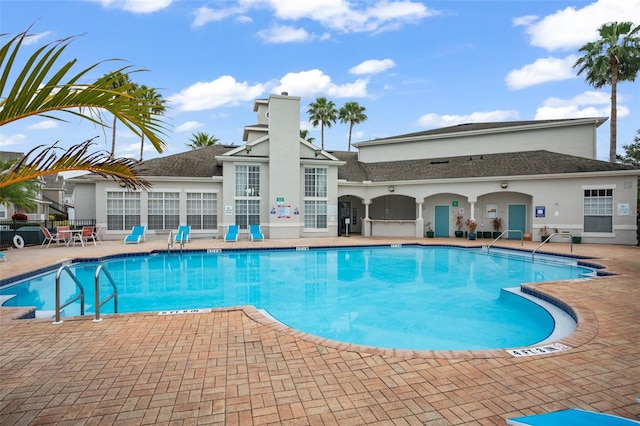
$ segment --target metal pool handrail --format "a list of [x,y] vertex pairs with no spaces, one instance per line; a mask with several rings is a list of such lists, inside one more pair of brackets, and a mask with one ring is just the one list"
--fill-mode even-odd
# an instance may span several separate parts
[[[105,265],[99,265],[96,270],[94,283],[95,287],[95,317],[93,322],[99,322],[103,320],[100,317],[100,307],[113,298],[114,300],[114,313],[118,313],[118,306],[117,302],[118,298],[118,294],[117,287],[113,279],[107,269],[103,267]],[[107,297],[104,300],[100,301],[99,290],[99,282],[100,272],[104,272],[104,274],[109,281],[113,289],[113,293],[112,293]]]
[[512,232],[516,232],[520,233],[521,241],[521,246],[523,246],[523,231],[521,230],[507,230],[505,231],[504,231],[487,246],[487,253],[489,252],[489,248],[496,242],[500,239],[507,233]]
[[552,237],[556,235],[568,236],[569,237],[570,245],[570,251],[573,252],[573,237],[571,233],[567,232],[555,232],[551,234],[544,240],[544,241],[533,250],[532,255],[532,259],[538,249],[551,240],[551,236]]
[[[63,308],[79,299],[80,299],[80,303],[81,315],[84,315],[85,309],[84,299],[85,293],[82,285],[66,264],[57,269],[55,280],[55,320],[52,324],[58,325],[63,323],[60,317],[60,313]],[[61,305],[60,300],[60,279],[63,272],[67,272],[80,290],[80,294]]]

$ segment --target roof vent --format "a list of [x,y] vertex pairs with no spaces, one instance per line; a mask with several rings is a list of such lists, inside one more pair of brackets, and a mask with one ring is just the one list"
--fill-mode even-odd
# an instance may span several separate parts
[[449,162],[449,160],[434,160],[436,161],[432,161],[429,163],[433,165],[436,164],[448,164]]

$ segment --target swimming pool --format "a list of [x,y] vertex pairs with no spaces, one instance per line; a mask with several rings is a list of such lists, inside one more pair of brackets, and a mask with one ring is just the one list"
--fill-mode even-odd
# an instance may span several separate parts
[[[576,265],[575,261],[531,261],[531,256],[515,252],[493,251],[489,254],[479,249],[414,245],[397,247],[372,247],[295,250],[227,250],[216,253],[196,252],[118,257],[102,262],[118,286],[120,313],[253,305],[290,327],[315,335],[340,341],[384,348],[411,349],[488,349],[527,346],[544,340],[554,328],[554,319],[544,308],[502,289],[520,286],[523,282],[575,279],[592,274],[593,270]],[[0,289],[0,296],[11,297],[4,306],[34,306],[40,310],[53,310],[55,306],[54,293],[55,271]],[[86,290],[86,313],[92,312],[94,274],[98,263],[82,262],[69,266]],[[67,275],[62,275],[61,286],[62,301],[77,295],[76,286]],[[79,315],[79,304],[66,307],[64,315]],[[104,279],[101,283],[101,298],[112,292]],[[108,303],[100,309],[102,313],[113,312],[113,303]]]

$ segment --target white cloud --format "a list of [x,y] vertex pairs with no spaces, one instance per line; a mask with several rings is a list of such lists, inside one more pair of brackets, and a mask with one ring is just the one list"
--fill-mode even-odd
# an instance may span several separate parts
[[597,29],[604,23],[614,21],[627,21],[640,16],[640,0],[598,0],[581,8],[567,7],[543,18],[537,22],[527,17],[517,18],[513,21],[526,25],[526,32],[530,37],[531,45],[544,48],[551,51],[558,49],[574,49],[598,38]]
[[355,97],[367,97],[367,79],[359,79],[352,83],[338,85],[332,82],[330,77],[318,69],[313,69],[296,73],[289,73],[280,79],[280,84],[272,90],[275,93],[287,92],[293,96],[308,97],[313,97],[321,94],[336,98]]
[[[545,100],[542,105],[536,110],[535,120],[572,118],[595,117],[608,117],[610,113],[610,94],[603,92],[588,91],[569,99],[564,99],[552,97]],[[628,107],[619,104],[625,100],[624,97],[618,97],[619,102],[617,109],[618,117],[621,118],[628,116],[630,111]]]
[[25,135],[21,134],[16,134],[11,136],[7,136],[2,133],[0,133],[0,147],[6,147],[10,146],[23,144],[26,140],[26,139]]
[[202,27],[210,22],[217,22],[236,16],[236,22],[252,22],[252,18],[243,15],[247,8],[240,7],[236,7],[221,9],[214,9],[204,6],[196,9],[193,13],[195,17],[191,27]]
[[276,44],[278,43],[301,42],[310,40],[311,36],[304,28],[295,28],[291,26],[274,26],[264,30],[260,30],[257,34],[264,42]]
[[30,130],[46,130],[56,128],[58,127],[58,123],[56,121],[52,120],[45,120],[28,126],[27,129]]
[[572,67],[578,58],[576,55],[570,55],[564,58],[558,58],[550,57],[537,59],[533,64],[528,64],[518,70],[514,70],[508,73],[505,79],[508,87],[513,90],[518,90],[527,87],[547,82],[564,80],[577,77]]
[[180,125],[175,128],[175,132],[179,133],[184,132],[188,132],[198,128],[202,127],[204,124],[197,121],[187,121]]
[[517,17],[512,20],[514,26],[528,26],[532,24],[539,19],[539,17],[535,15],[524,15],[526,16]]
[[104,7],[118,9],[134,13],[152,13],[167,8],[174,0],[91,0],[99,3]]
[[367,60],[353,67],[349,71],[349,73],[358,75],[365,74],[374,74],[382,72],[392,68],[396,66],[395,62],[390,59],[377,60],[373,59],[371,60]]
[[225,105],[236,105],[243,101],[252,101],[264,93],[267,89],[266,85],[260,83],[252,85],[246,82],[237,82],[233,76],[221,76],[215,80],[208,82],[198,82],[167,98],[168,102],[173,105],[180,111],[197,111],[216,108]]
[[326,28],[346,33],[353,32],[376,32],[397,29],[406,24],[418,22],[423,19],[437,14],[421,3],[408,0],[393,1],[387,0],[380,0],[371,6],[367,2],[361,3],[369,7],[354,9],[353,4],[345,0],[317,0],[311,1],[289,0],[240,0],[237,6],[218,9],[203,7],[197,10],[193,26],[197,27],[213,21],[217,21],[241,14],[246,14],[252,9],[270,9],[276,18],[285,21],[295,21],[303,19],[308,19],[319,23]]
[[426,114],[420,117],[417,122],[420,126],[432,128],[439,127],[443,127],[469,123],[494,122],[513,120],[519,120],[519,113],[514,110],[493,110],[495,111],[476,112],[466,115],[441,115],[433,113]]
[[41,40],[47,37],[52,34],[50,31],[46,31],[46,32],[34,34],[29,34],[29,36],[24,39],[24,45],[31,45],[39,43]]

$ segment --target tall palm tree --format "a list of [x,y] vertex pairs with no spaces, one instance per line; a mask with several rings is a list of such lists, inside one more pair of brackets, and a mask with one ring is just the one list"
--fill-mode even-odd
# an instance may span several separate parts
[[[110,87],[114,90],[122,90],[130,95],[136,90],[136,85],[130,81],[129,76],[119,71],[115,71],[117,72],[110,73],[104,76],[110,83]],[[115,154],[116,138],[116,130],[117,118],[114,114],[112,128],[112,144],[110,153],[110,157],[113,158]]]
[[[141,106],[144,110],[143,114],[149,115],[153,114],[158,115],[163,115],[166,110],[166,100],[163,99],[162,95],[157,92],[156,89],[142,85],[134,91],[134,95],[140,102]],[[145,137],[143,133],[141,136],[140,161],[143,161],[143,153]]]
[[[157,114],[142,111],[137,100],[120,88],[113,89],[109,78],[105,75],[92,83],[78,83],[89,76],[97,66],[107,61],[97,63],[68,77],[68,73],[78,59],[73,59],[62,64],[58,63],[65,49],[74,38],[70,37],[46,45],[36,50],[23,65],[16,63],[24,39],[30,35],[26,31],[15,36],[0,48],[0,126],[28,117],[37,116],[59,121],[66,122],[65,118],[59,117],[53,113],[70,114],[105,128],[109,128],[103,113],[108,112],[137,135],[144,134],[159,153],[166,145],[162,138],[167,130],[166,125]],[[94,145],[92,138],[63,150],[55,144],[47,147],[42,145],[35,148],[8,169],[0,172],[0,188],[46,175],[67,171],[84,170],[123,182],[129,189],[148,188],[149,183],[137,175],[141,172],[138,161],[127,159],[113,159],[105,152],[90,153],[89,148]],[[128,76],[133,72],[141,72],[125,67],[116,71]],[[15,76],[13,83],[9,83],[9,76]]]
[[309,136],[309,131],[306,129],[302,129],[298,132],[300,132],[300,137],[310,143],[313,143],[315,140],[315,138],[311,136]]
[[309,115],[309,120],[314,127],[321,126],[321,147],[324,151],[324,128],[326,125],[329,129],[332,124],[336,122],[337,116],[337,110],[333,101],[329,101],[324,97],[318,97],[314,102],[310,103],[307,112]]
[[367,120],[368,116],[364,113],[366,109],[365,107],[359,105],[357,102],[352,101],[350,102],[346,102],[344,106],[339,110],[339,117],[341,122],[344,123],[350,122],[349,123],[348,151],[350,152],[351,145],[352,131],[354,124],[359,124]]
[[600,39],[586,44],[579,49],[584,55],[577,60],[573,67],[579,67],[577,74],[586,73],[585,78],[587,83],[597,89],[601,88],[607,85],[611,85],[610,142],[609,162],[616,162],[617,134],[617,84],[621,81],[634,81],[640,69],[640,38],[638,34],[640,30],[640,25],[634,27],[632,22],[613,22],[602,25],[599,29]]
[[214,135],[210,135],[204,132],[198,132],[193,134],[189,144],[185,144],[193,150],[199,149],[205,147],[214,145],[220,140],[214,137]]

